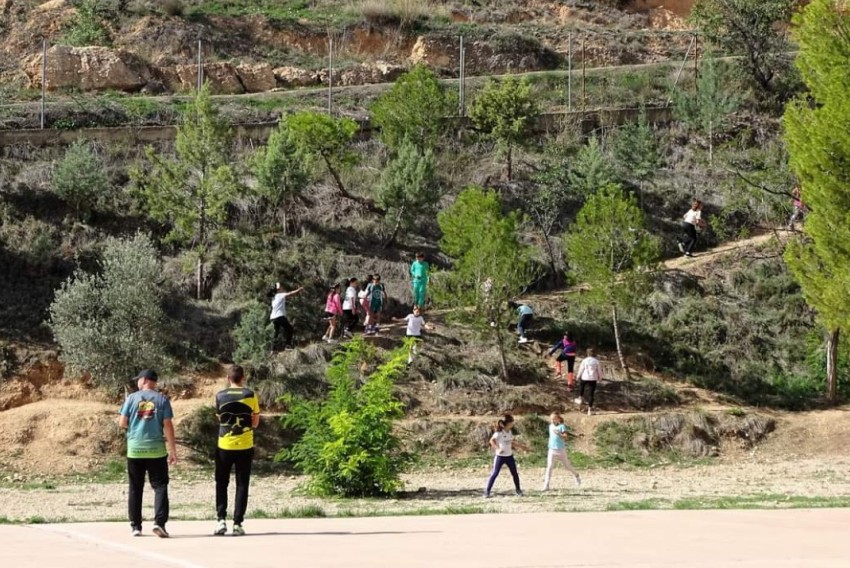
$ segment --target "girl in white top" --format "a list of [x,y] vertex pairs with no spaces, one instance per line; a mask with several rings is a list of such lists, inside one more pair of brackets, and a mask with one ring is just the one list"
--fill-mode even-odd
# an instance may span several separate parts
[[424,319],[421,314],[421,310],[419,306],[415,306],[412,313],[401,320],[397,319],[394,321],[406,321],[406,337],[414,339],[412,340],[407,365],[409,366],[412,364],[414,357],[417,353],[418,342],[422,340],[422,334],[423,330],[431,330],[432,328],[426,324]]
[[692,250],[696,244],[697,236],[696,227],[704,228],[705,224],[701,217],[701,213],[703,205],[701,201],[695,200],[692,204],[691,209],[684,215],[682,225],[682,235],[678,240],[678,245],[679,249],[686,257],[692,257]]
[[573,401],[580,406],[583,402],[586,387],[588,391],[588,408],[587,412],[588,416],[592,415],[596,387],[599,380],[603,379],[602,367],[600,362],[594,355],[594,349],[588,349],[586,358],[582,360],[578,370],[577,377],[580,383],[580,396]]
[[[496,430],[490,439],[489,443],[495,454],[493,470],[487,482],[484,494],[485,499],[490,497],[492,488],[503,466],[507,465],[514,481],[516,496],[522,496],[523,495],[513,453],[513,435],[511,431],[514,424],[514,419],[510,414],[506,414],[496,423]],[[527,449],[520,444],[516,444],[518,448]]]
[[544,479],[543,491],[548,491],[552,472],[556,461],[560,461],[568,471],[574,475],[576,485],[581,486],[581,480],[579,474],[571,464],[567,455],[566,448],[566,442],[568,438],[567,429],[563,422],[562,416],[558,412],[554,412],[550,415],[549,436],[547,466]]

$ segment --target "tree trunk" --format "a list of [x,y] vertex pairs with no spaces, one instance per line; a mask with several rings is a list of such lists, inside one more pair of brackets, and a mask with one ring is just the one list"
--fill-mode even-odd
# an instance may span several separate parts
[[377,207],[374,201],[367,199],[358,198],[350,194],[345,187],[338,173],[332,165],[328,157],[322,155],[323,160],[337,187],[341,196],[356,202],[362,205],[371,212],[376,213],[385,213],[381,208]]
[[513,175],[512,166],[512,145],[509,144],[507,148],[507,181],[511,183]]
[[830,403],[835,403],[837,400],[837,358],[840,332],[840,328],[836,328],[829,333],[827,340],[827,345],[826,354],[827,358],[826,367],[827,391],[827,398]]
[[404,204],[400,209],[398,214],[394,228],[392,232],[383,246],[387,248],[392,245],[397,237],[402,221],[403,216],[405,208]]
[[623,354],[620,335],[618,319],[618,312],[617,305],[613,303],[612,308],[613,326],[618,357],[622,368],[625,374],[627,381],[631,381],[631,375]]
[[200,301],[203,297],[204,263],[203,255],[199,254],[197,259],[196,280],[196,299]]
[[504,332],[501,321],[497,321],[495,328],[497,339],[497,344],[499,352],[502,380],[506,382],[509,378],[507,363],[505,352],[503,336]]
[[560,283],[560,279],[557,271],[556,262],[554,254],[554,250],[552,246],[550,237],[548,232],[544,231],[543,234],[546,247],[549,258],[550,266],[552,273],[553,282],[556,284]]

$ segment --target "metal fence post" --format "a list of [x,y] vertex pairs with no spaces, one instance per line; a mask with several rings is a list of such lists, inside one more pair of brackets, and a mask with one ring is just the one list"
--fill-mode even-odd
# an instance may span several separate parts
[[587,97],[586,92],[586,37],[584,34],[582,37],[582,111],[586,110],[586,101]]
[[570,112],[572,111],[572,31],[570,31],[568,38],[568,56],[567,95],[567,111]]
[[45,129],[46,101],[46,79],[47,75],[46,71],[47,63],[47,40],[43,38],[42,55],[42,66],[41,89],[40,116],[40,128]]
[[334,47],[333,36],[329,34],[329,59],[328,90],[328,114],[332,116],[333,112],[333,51]]
[[200,38],[198,41],[197,68],[197,92],[200,93],[202,89],[203,85],[204,77],[203,67],[202,46],[202,41]]
[[460,46],[459,91],[459,114],[461,117],[465,116],[465,48],[463,35],[460,38]]

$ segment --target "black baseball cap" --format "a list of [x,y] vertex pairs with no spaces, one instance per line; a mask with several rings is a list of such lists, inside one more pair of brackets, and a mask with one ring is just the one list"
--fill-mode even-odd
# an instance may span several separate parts
[[145,369],[140,372],[135,379],[143,378],[147,380],[154,381],[154,382],[158,380],[158,374],[154,371],[149,369]]

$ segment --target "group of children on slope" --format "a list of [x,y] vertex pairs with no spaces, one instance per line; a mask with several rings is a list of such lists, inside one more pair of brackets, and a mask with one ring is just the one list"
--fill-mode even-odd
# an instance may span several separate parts
[[[386,287],[381,281],[380,275],[367,275],[362,284],[358,278],[349,278],[341,284],[335,284],[329,289],[325,304],[325,318],[328,322],[328,328],[322,340],[334,344],[338,330],[343,338],[351,338],[355,327],[360,323],[360,314],[364,315],[364,333],[371,336],[378,332],[387,299]],[[345,288],[344,298],[340,293]]]
[[[548,352],[548,356],[556,355],[556,374],[563,380],[563,363],[567,362],[567,386],[570,391],[575,390],[575,382],[578,378],[579,386],[579,395],[573,402],[580,406],[586,402],[588,415],[592,415],[597,384],[603,377],[601,362],[595,357],[595,351],[591,348],[587,349],[587,355],[582,361],[576,374],[574,369],[578,348],[570,332],[566,331],[561,339],[556,342]],[[585,402],[585,394],[587,390],[588,396]]]
[[[494,433],[491,437],[489,443],[495,454],[493,469],[485,487],[484,497],[489,499],[494,484],[503,466],[507,465],[513,479],[516,495],[521,497],[523,493],[513,451],[514,446],[522,450],[529,450],[526,445],[514,441],[513,431],[514,419],[510,414],[505,414],[496,424]],[[576,486],[581,486],[581,477],[569,460],[566,448],[566,443],[569,438],[569,432],[559,412],[553,412],[550,416],[547,464],[542,491],[549,491],[552,472],[557,462],[562,463],[567,471],[573,474]]]

